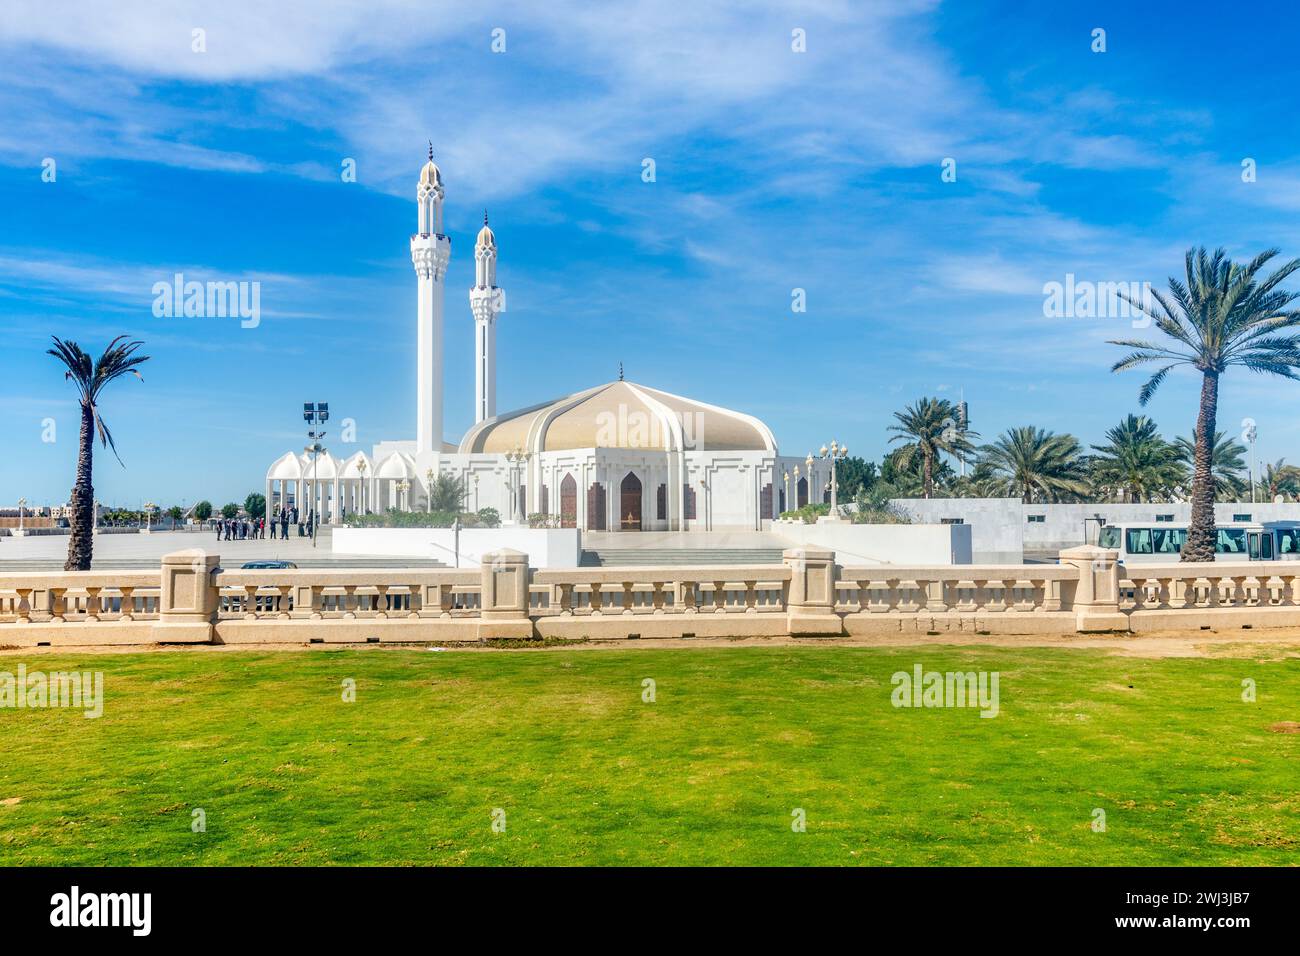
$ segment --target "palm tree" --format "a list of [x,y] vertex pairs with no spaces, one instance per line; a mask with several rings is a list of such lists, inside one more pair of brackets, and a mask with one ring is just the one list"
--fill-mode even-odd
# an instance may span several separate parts
[[433,480],[429,494],[429,510],[435,512],[456,514],[461,512],[466,493],[465,482],[457,476],[445,473],[439,473]]
[[1113,492],[1117,491],[1130,502],[1139,503],[1156,495],[1163,495],[1184,482],[1185,476],[1176,447],[1159,435],[1156,423],[1147,417],[1130,414],[1117,426],[1106,431],[1107,444],[1091,446],[1098,454],[1091,459],[1092,478],[1103,489]]
[[1264,494],[1266,500],[1271,501],[1280,495],[1285,496],[1289,495],[1293,497],[1300,492],[1300,470],[1297,466],[1285,464],[1285,459],[1280,459],[1274,464],[1266,463],[1260,482],[1260,489]]
[[888,430],[899,433],[889,438],[890,442],[901,441],[909,442],[896,451],[894,460],[900,470],[907,471],[919,460],[921,467],[921,485],[924,498],[929,498],[933,495],[936,462],[943,451],[954,456],[974,451],[970,439],[979,435],[964,428],[960,408],[946,399],[923,398],[893,415],[900,424],[891,426]]
[[1287,309],[1300,295],[1278,288],[1300,265],[1300,258],[1290,261],[1265,278],[1258,274],[1278,250],[1268,249],[1244,265],[1232,262],[1221,248],[1211,255],[1203,248],[1189,249],[1185,258],[1186,284],[1170,276],[1167,295],[1151,289],[1149,302],[1123,298],[1149,318],[1170,342],[1161,344],[1135,339],[1111,340],[1113,344],[1135,349],[1111,367],[1114,373],[1154,362],[1161,364],[1139,391],[1139,402],[1144,407],[1172,368],[1188,365],[1202,374],[1193,464],[1192,513],[1187,540],[1180,554],[1183,561],[1214,561],[1215,555],[1214,483],[1212,478],[1210,436],[1216,436],[1219,377],[1232,365],[1293,379],[1300,378],[1300,337],[1283,331],[1300,324],[1300,311]]
[[[1247,449],[1234,439],[1225,436],[1222,431],[1217,431],[1210,455],[1210,474],[1212,482],[1212,492],[1215,499],[1238,500],[1246,485],[1241,476],[1246,467],[1244,459]],[[1191,438],[1181,436],[1174,441],[1179,460],[1190,468],[1194,464],[1198,440],[1197,430],[1193,430]]]
[[1044,501],[1057,501],[1085,494],[1087,490],[1078,440],[1069,434],[1056,434],[1031,426],[1011,428],[994,443],[980,448],[980,464],[989,473],[988,487],[996,494],[1021,497],[1023,502]]
[[46,351],[65,365],[65,380],[72,380],[78,389],[81,405],[78,460],[71,499],[70,536],[65,570],[90,570],[93,552],[94,496],[92,477],[94,436],[98,434],[101,444],[111,449],[121,464],[111,433],[102,417],[99,405],[104,386],[128,373],[142,379],[136,368],[150,358],[133,354],[144,344],[138,341],[121,344],[127,336],[117,336],[106,348],[98,360],[94,361],[74,342],[53,337],[54,347]]

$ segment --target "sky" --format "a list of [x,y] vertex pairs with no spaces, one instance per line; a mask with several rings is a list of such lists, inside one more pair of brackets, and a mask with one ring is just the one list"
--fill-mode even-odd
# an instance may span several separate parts
[[[1251,3],[1249,16],[1227,17],[1208,3],[937,2],[709,3],[282,2],[60,3],[5,0],[0,22],[0,503],[62,504],[75,477],[77,397],[46,350],[55,334],[97,353],[117,334],[144,341],[143,381],[119,380],[101,404],[124,464],[97,448],[94,482],[99,500],[118,504],[243,501],[278,455],[305,445],[302,402],[328,401],[335,421],[355,421],[355,444],[325,440],[341,457],[380,441],[415,437],[415,281],[409,255],[417,179],[430,139],[446,185],[445,228],[453,243],[446,295],[445,437],[455,441],[473,422],[472,245],[486,207],[499,243],[498,281],[508,298],[498,331],[498,409],[522,407],[615,379],[622,362],[629,380],[760,416],[787,453],[801,455],[833,439],[870,458],[886,452],[892,413],[923,396],[964,397],[982,440],[1025,423],[1071,433],[1090,445],[1137,407],[1142,374],[1109,372],[1122,351],[1106,339],[1147,335],[1111,299],[1085,317],[1044,314],[1049,283],[1168,283],[1191,245],[1222,246],[1238,260],[1277,246],[1280,262],[1300,255],[1300,149],[1294,141],[1297,13],[1285,4]],[[1246,417],[1258,423],[1258,460],[1300,460],[1299,384],[1232,369],[1221,385],[1220,428],[1238,434]],[[155,314],[155,286],[180,272],[187,280],[259,283],[259,319]],[[1200,384],[1188,370],[1169,377],[1147,409],[1168,437],[1191,433]]]

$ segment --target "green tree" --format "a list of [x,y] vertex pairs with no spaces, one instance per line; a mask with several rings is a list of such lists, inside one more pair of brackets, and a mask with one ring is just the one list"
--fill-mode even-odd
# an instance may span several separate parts
[[[1249,485],[1242,477],[1246,469],[1244,457],[1247,451],[1245,446],[1220,431],[1215,433],[1215,439],[1210,456],[1210,472],[1212,480],[1212,491],[1217,500],[1238,500]],[[1192,467],[1196,459],[1198,443],[1196,429],[1190,437],[1178,437],[1175,442],[1179,459],[1185,465]]]
[[926,397],[894,414],[899,424],[890,426],[889,430],[897,433],[888,440],[906,442],[897,452],[896,465],[906,471],[914,462],[919,461],[922,493],[925,498],[932,497],[935,485],[935,471],[942,452],[954,455],[970,453],[973,449],[970,439],[979,436],[963,428],[960,411],[956,404],[946,400]]
[[1169,494],[1185,481],[1186,473],[1180,461],[1177,447],[1160,436],[1156,423],[1147,417],[1130,414],[1117,426],[1106,431],[1106,444],[1091,446],[1097,454],[1091,460],[1091,475],[1096,491],[1105,497],[1115,496],[1123,500],[1138,503]]
[[440,473],[434,477],[430,490],[429,501],[429,510],[436,512],[460,513],[463,509],[466,490],[463,480],[455,475]]
[[232,502],[222,506],[221,511],[223,518],[228,519],[233,519],[239,514],[239,506]]
[[870,491],[879,478],[879,469],[875,463],[856,456],[841,458],[836,465],[836,479],[839,487],[838,496],[844,500],[855,498],[861,490]]
[[129,373],[143,379],[136,368],[150,357],[133,354],[142,346],[142,342],[124,342],[125,336],[119,336],[110,342],[98,360],[94,361],[74,342],[53,337],[54,347],[46,351],[65,366],[65,379],[73,382],[79,393],[80,405],[79,447],[75,479],[71,495],[70,537],[64,570],[90,570],[93,555],[94,495],[92,476],[94,439],[97,433],[102,445],[111,449],[120,462],[111,433],[101,415],[100,400],[104,387]]
[[256,492],[251,492],[246,497],[244,503],[244,510],[250,517],[255,519],[260,516],[264,516],[266,509],[266,498],[262,493]]
[[1280,496],[1293,498],[1300,493],[1300,468],[1285,464],[1285,459],[1280,459],[1275,463],[1266,463],[1259,482],[1259,489],[1266,501],[1271,501]]
[[1112,340],[1114,344],[1135,350],[1111,366],[1114,373],[1155,362],[1160,365],[1138,392],[1144,407],[1171,370],[1180,366],[1192,366],[1202,376],[1196,430],[1201,439],[1193,449],[1192,512],[1187,540],[1180,554],[1183,561],[1214,561],[1216,539],[1211,436],[1216,436],[1219,379],[1232,365],[1292,379],[1300,378],[1300,339],[1291,331],[1300,321],[1300,312],[1288,308],[1300,294],[1278,288],[1300,265],[1300,259],[1292,260],[1266,277],[1260,271],[1279,252],[1269,248],[1244,265],[1231,261],[1222,248],[1210,255],[1204,247],[1188,250],[1185,257],[1185,283],[1171,276],[1167,295],[1152,289],[1149,303],[1124,298],[1149,318],[1165,339],[1158,343],[1137,339]]
[[201,521],[205,521],[209,519],[213,512],[213,508],[212,503],[206,500],[201,500],[193,508],[194,517]]
[[1021,497],[1023,502],[1068,500],[1086,493],[1087,488],[1078,440],[1069,434],[1056,434],[1031,426],[1008,429],[996,442],[980,447],[979,465],[986,469],[991,490],[1000,495]]
[[184,516],[184,511],[179,505],[174,505],[167,509],[166,514],[171,520],[172,529],[174,530],[178,521]]

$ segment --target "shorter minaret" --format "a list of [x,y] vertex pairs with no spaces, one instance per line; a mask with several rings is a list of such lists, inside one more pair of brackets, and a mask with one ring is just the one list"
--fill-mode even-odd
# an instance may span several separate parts
[[495,237],[488,224],[488,217],[485,210],[483,227],[478,234],[475,249],[475,285],[469,292],[470,303],[476,326],[475,384],[475,423],[495,416],[496,396],[496,316],[505,310],[505,292],[496,285],[497,247]]

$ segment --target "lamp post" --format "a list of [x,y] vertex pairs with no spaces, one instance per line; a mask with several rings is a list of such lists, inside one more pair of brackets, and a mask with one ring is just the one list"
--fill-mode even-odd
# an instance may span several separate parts
[[512,515],[516,515],[517,522],[522,525],[526,522],[524,502],[520,493],[522,489],[526,464],[531,457],[531,453],[525,451],[517,446],[513,451],[507,452],[506,457],[511,464],[510,476],[512,480],[511,493],[514,499],[510,510]]
[[784,498],[785,510],[794,510],[790,508],[790,474],[788,470],[783,472],[784,488]]
[[[409,510],[409,499],[408,495],[410,484],[408,479],[403,478],[397,484],[397,488],[399,495],[398,499],[399,509],[408,510]],[[403,505],[407,506],[403,509]]]
[[151,533],[151,522],[152,512],[156,506],[156,504],[152,502],[145,502],[144,506],[146,517],[146,526],[145,533]]
[[367,468],[366,460],[362,459],[357,462],[357,468],[360,475],[360,510],[363,515],[367,513],[366,504],[366,484],[365,475]]
[[798,485],[801,473],[799,465],[796,464],[792,470],[794,481],[794,496],[793,503],[794,507],[790,510],[797,510],[800,506],[798,500]]
[[1251,499],[1252,505],[1256,500],[1256,462],[1255,445],[1257,437],[1257,424],[1252,418],[1245,418],[1243,422],[1243,436],[1250,446],[1250,466],[1249,473],[1250,477]]
[[474,507],[476,514],[479,509],[479,492],[478,492],[480,477],[478,473],[474,473],[473,477],[474,493]]
[[321,442],[326,433],[320,426],[329,420],[328,403],[320,403],[304,403],[303,417],[310,427],[308,433],[309,443],[305,450],[312,454],[312,489],[311,526],[312,548],[317,546],[317,530],[320,523],[320,515],[316,514],[316,502],[319,495],[317,478],[319,454],[325,450]]
[[[819,521],[837,521],[841,520],[838,509],[837,490],[837,476],[836,465],[837,461],[847,456],[848,448],[839,446],[837,440],[832,440],[829,449],[824,444],[819,451],[821,460],[829,460],[831,468],[831,509],[829,514]],[[811,454],[809,461],[811,466]]]
[[24,510],[28,500],[24,497],[18,498],[19,522],[17,532],[17,536],[24,536]]
[[434,472],[431,467],[426,470],[427,508],[427,512],[431,514],[432,510],[432,493]]

